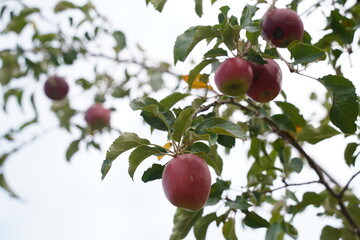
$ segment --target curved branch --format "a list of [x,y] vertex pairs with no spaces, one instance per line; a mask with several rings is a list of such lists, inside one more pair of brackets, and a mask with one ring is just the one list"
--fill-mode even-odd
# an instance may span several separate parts
[[316,180],[307,182],[299,183],[293,183],[287,184],[287,183],[284,185],[273,189],[269,189],[269,190],[262,192],[265,193],[271,193],[275,191],[290,187],[295,186],[309,185],[310,184],[318,183],[322,184],[321,183],[319,180]]
[[349,187],[350,184],[355,178],[356,177],[360,174],[360,171],[359,171],[353,175],[349,180],[345,186],[339,194],[339,198],[341,199],[346,191],[350,188]]
[[[276,123],[268,116],[261,116],[264,120],[270,127],[273,132],[285,140],[299,152],[307,161],[311,168],[315,171],[319,178],[318,182],[322,184],[330,194],[332,196],[337,199],[339,208],[340,211],[351,226],[354,234],[360,237],[360,226],[357,224],[342,200],[342,195],[335,192],[328,182],[323,175],[325,175],[334,183],[338,186],[340,186],[334,179],[319,166],[316,162],[303,148],[291,134],[285,131],[279,129]],[[260,113],[256,105],[250,101],[247,101],[252,108],[245,106],[231,98],[231,99],[220,101],[216,101],[208,105],[199,108],[197,112],[204,111],[208,110],[210,107],[215,106],[221,104],[230,104],[238,106],[240,109],[252,112],[256,117],[260,116]],[[343,190],[343,191],[347,189],[350,183],[360,172],[358,172],[350,179],[347,185]]]

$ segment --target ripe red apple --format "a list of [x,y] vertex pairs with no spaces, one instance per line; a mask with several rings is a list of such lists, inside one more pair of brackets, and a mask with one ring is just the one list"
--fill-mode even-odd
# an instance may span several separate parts
[[207,163],[200,157],[194,154],[183,154],[175,157],[168,162],[164,169],[162,177],[162,184],[164,192],[168,200],[174,205],[181,208],[192,211],[196,211],[202,208],[206,202],[209,196],[211,185],[211,175]]
[[66,97],[69,90],[69,87],[67,83],[63,77],[61,77],[54,75],[56,76],[51,77],[48,79],[46,81],[44,85],[44,91],[47,97],[48,97],[53,100],[61,100],[65,98]]
[[234,58],[229,58],[222,62],[218,68],[215,74],[214,80],[217,87],[219,91],[226,95],[231,96],[240,96],[246,93],[252,84],[253,74],[252,70],[250,66],[249,62],[241,58],[233,57]]
[[92,130],[100,130],[105,127],[109,126],[110,122],[110,115],[111,111],[108,109],[104,108],[102,104],[98,103],[96,103],[87,110],[85,114],[85,120]]
[[282,78],[282,74],[280,66],[272,59],[264,59],[268,62],[263,65],[253,62],[249,62],[254,73],[253,83],[249,89],[246,94],[253,99],[258,102],[264,103],[272,100],[280,93],[281,89]]
[[272,9],[267,12],[263,18],[261,25],[262,29],[262,35],[264,39],[271,42],[274,46],[284,48],[288,46],[292,41],[297,40],[302,40],[304,32],[304,28],[303,23],[301,19],[296,12],[290,9]]

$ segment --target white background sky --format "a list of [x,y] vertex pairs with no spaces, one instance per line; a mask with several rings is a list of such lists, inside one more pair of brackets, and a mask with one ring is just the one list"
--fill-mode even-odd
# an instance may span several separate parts
[[[100,167],[106,152],[83,151],[76,154],[70,164],[65,161],[64,154],[69,143],[73,138],[61,130],[49,134],[28,146],[10,158],[5,165],[5,174],[11,186],[23,199],[16,201],[0,190],[0,240],[95,240],[104,239],[108,240],[123,239],[136,240],[149,239],[166,240],[171,235],[173,214],[176,210],[166,199],[163,193],[160,180],[145,184],[141,182],[139,173],[153,163],[149,160],[140,166],[133,183],[127,173],[127,154],[122,155],[115,162],[105,181],[100,182]],[[172,47],[177,36],[193,25],[216,23],[219,7],[226,4],[231,5],[231,14],[240,16],[243,1],[226,1],[220,0],[210,10],[208,0],[204,0],[205,16],[200,19],[195,15],[193,8],[193,0],[185,0],[181,1],[169,0],[162,14],[155,11],[151,6],[147,7],[144,0],[94,0],[95,6],[108,17],[115,27],[125,32],[129,43],[139,42],[144,48],[150,58],[172,62]],[[348,170],[343,163],[343,152],[345,140],[341,137],[337,137],[314,146],[305,146],[310,154],[325,168],[331,173],[335,174],[338,181],[345,183],[353,170]],[[284,64],[280,63],[284,73],[283,86],[288,95],[289,101],[297,104],[308,119],[317,117],[312,115],[319,109],[316,105],[308,101],[310,91],[322,91],[322,87],[312,80],[289,74]],[[151,135],[146,127],[142,128],[142,120],[138,112],[130,112],[127,101],[116,103],[120,111],[113,115],[112,124],[125,131],[136,132],[142,137],[152,139],[159,144],[165,144],[166,138],[161,134]],[[250,163],[245,157],[244,148],[247,143],[239,143],[229,156],[222,155],[225,161],[224,172],[225,178],[232,179],[238,187],[245,184],[245,175]],[[299,240],[318,239],[322,226],[330,221],[335,227],[337,223],[324,218],[320,219],[315,216],[318,210],[310,209],[315,211],[306,211],[304,215],[295,218],[295,225],[299,231]],[[239,227],[237,231],[239,239],[263,239],[265,231]],[[15,109],[10,118],[0,114],[1,123],[0,132],[14,125],[18,119],[25,115]],[[321,29],[325,24],[315,19],[304,19],[305,28],[314,32]],[[321,76],[331,72],[321,63],[309,70],[309,76]],[[347,59],[343,60],[348,78],[355,76],[355,70],[360,68],[359,53],[353,59],[354,69],[346,68]],[[209,240],[222,239],[221,230],[212,225],[207,235]],[[299,183],[304,179],[314,180],[312,172],[305,171],[296,177]],[[117,135],[103,137],[104,151]],[[43,121],[55,124],[55,119],[51,116],[46,116]],[[52,7],[57,1],[44,1],[44,7]],[[186,64],[179,64],[176,70],[181,71],[187,68]],[[290,1],[279,0],[280,8]],[[67,72],[68,76],[76,75],[80,72]],[[194,239],[192,232],[186,239]],[[307,186],[313,190],[319,189],[314,186]],[[353,187],[360,182],[354,180]],[[192,58],[200,59],[200,54]],[[70,91],[70,97],[76,95]]]

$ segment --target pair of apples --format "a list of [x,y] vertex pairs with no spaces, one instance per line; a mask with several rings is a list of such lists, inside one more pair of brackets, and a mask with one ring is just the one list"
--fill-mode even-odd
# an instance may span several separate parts
[[[247,61],[241,58],[235,57],[228,59],[221,63],[215,74],[215,83],[220,91],[225,95],[234,96],[239,96],[246,94],[255,101],[262,102],[268,102],[275,98],[281,90],[282,74],[280,67],[273,59],[264,59],[268,62],[263,65]],[[206,202],[209,196],[211,188],[211,177],[207,163],[203,159],[196,155],[191,153],[177,156],[170,160],[165,166],[162,177],[162,183],[164,192],[168,200],[175,206],[192,211],[196,211],[202,208]],[[262,21],[262,37],[276,47],[286,47],[293,41],[302,39],[304,31],[303,23],[298,15],[293,11],[289,9],[270,9],[265,15]]]
[[[215,83],[219,91],[226,95],[234,97],[241,96],[246,94],[255,101],[263,103],[271,101],[278,95],[281,90],[282,78],[282,73],[278,64],[272,59],[265,59],[267,63],[263,65],[256,63],[247,61],[241,58],[235,57],[234,58],[230,58],[221,63],[215,75]],[[286,47],[293,41],[302,39],[304,32],[303,24],[299,16],[292,9],[271,9],[265,14],[261,25],[263,38],[276,47]]]
[[[102,104],[96,103],[89,108],[85,113],[85,120],[91,130],[100,130],[110,125],[110,116],[111,110],[104,108]],[[49,98],[55,101],[59,101],[64,99],[67,95],[69,90],[69,86],[65,79],[62,77],[56,75],[51,77],[45,81],[44,88],[45,95]]]

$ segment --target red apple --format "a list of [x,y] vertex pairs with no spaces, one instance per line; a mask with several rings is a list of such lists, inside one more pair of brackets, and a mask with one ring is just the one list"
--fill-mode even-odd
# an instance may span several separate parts
[[233,57],[234,58],[229,58],[222,62],[218,68],[215,74],[215,83],[219,91],[224,94],[230,96],[240,96],[246,93],[252,84],[253,74],[252,70],[250,66],[249,62],[241,58]]
[[47,97],[53,100],[60,100],[64,99],[67,95],[69,90],[69,87],[67,83],[63,77],[61,77],[54,75],[56,76],[51,77],[48,79],[46,81],[44,85],[44,91]]
[[168,200],[175,206],[191,211],[196,211],[202,208],[206,202],[209,196],[211,185],[211,175],[207,163],[200,157],[194,154],[183,154],[175,157],[168,162],[164,169],[162,177],[162,184],[164,192]]
[[110,122],[110,115],[111,111],[108,109],[104,108],[102,104],[98,103],[96,103],[87,110],[85,114],[85,120],[92,130],[100,130],[104,128],[105,127],[109,126]]
[[272,59],[264,59],[268,62],[263,65],[253,62],[249,62],[254,73],[253,82],[250,88],[247,93],[249,97],[258,102],[264,103],[272,100],[278,95],[281,90],[282,80],[282,73],[281,69],[277,63]]
[[274,46],[284,48],[288,46],[292,41],[297,40],[302,40],[304,32],[304,28],[303,23],[299,16],[298,16],[296,12],[290,9],[272,9],[267,12],[263,18],[261,25],[262,29],[262,35],[264,39],[271,42]]

